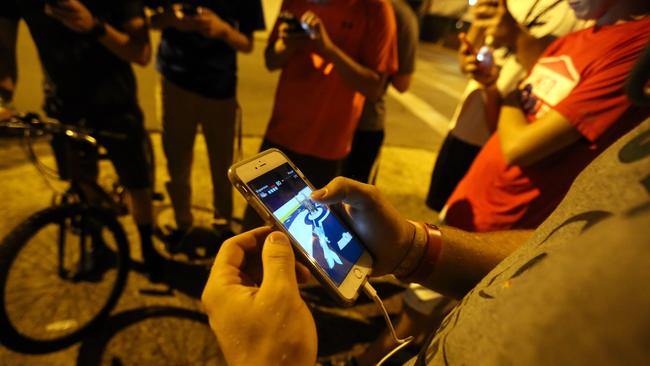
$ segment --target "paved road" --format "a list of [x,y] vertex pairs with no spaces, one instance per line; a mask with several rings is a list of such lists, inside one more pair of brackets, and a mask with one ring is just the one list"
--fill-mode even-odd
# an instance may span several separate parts
[[[0,366],[9,365],[184,364],[213,364],[207,358],[219,365],[219,358],[211,347],[214,340],[200,312],[198,297],[205,278],[205,271],[172,264],[172,272],[180,274],[165,285],[151,285],[138,273],[131,273],[126,290],[106,327],[81,343],[57,353],[39,356],[18,354],[0,346]],[[410,92],[400,95],[390,92],[387,101],[388,115],[387,142],[382,154],[378,185],[401,211],[413,219],[434,220],[435,214],[421,203],[428,186],[431,168],[445,128],[464,85],[464,79],[458,74],[454,53],[436,46],[423,44],[420,50],[414,82]],[[35,171],[16,142],[0,141],[0,179],[3,183],[0,236],[4,235],[28,215],[48,205],[52,196],[52,189]],[[315,303],[314,310],[322,337],[319,349],[322,354],[334,354],[349,350],[353,345],[369,341],[383,326],[381,318],[372,304],[363,301],[352,309],[343,310],[330,306],[317,288],[305,291],[306,299]],[[265,42],[264,35],[258,35],[255,52],[240,58],[239,98],[244,111],[244,157],[256,152],[269,117],[278,73],[268,73],[263,67],[262,52]],[[19,46],[19,83],[15,105],[21,110],[38,110],[42,97],[40,85],[41,73],[35,51],[25,28],[21,26]],[[145,68],[136,67],[140,100],[145,113],[148,127],[154,130],[160,129],[156,112],[158,77],[152,65]],[[195,189],[194,202],[201,207],[211,206],[210,185],[204,144],[200,138],[197,142],[193,181]],[[153,134],[157,163],[157,189],[162,192],[165,173],[159,135]],[[42,143],[35,147],[45,164],[52,166],[53,162],[46,144]],[[159,222],[170,221],[171,214],[166,202],[157,206]],[[101,181],[109,184],[115,177],[108,164],[103,164]],[[123,221],[132,243],[138,242],[132,221],[127,217]],[[399,291],[398,287],[386,283],[381,291],[387,298]],[[243,200],[236,196],[236,214],[243,212]],[[400,301],[394,295],[388,303],[394,311]],[[136,245],[132,245],[132,258],[140,258]],[[63,184],[52,182],[55,189],[63,189]]]

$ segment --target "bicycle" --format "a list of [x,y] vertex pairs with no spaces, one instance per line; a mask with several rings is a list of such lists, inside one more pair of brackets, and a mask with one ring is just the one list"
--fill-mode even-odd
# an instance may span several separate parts
[[[131,263],[128,239],[118,217],[127,213],[123,187],[114,183],[112,192],[107,192],[93,179],[84,179],[79,164],[79,153],[70,148],[66,166],[71,175],[68,188],[53,201],[53,205],[32,215],[12,230],[0,243],[0,337],[0,343],[18,352],[31,353],[45,353],[60,350],[78,341],[107,317],[116,304],[124,288]],[[124,138],[111,132],[93,131],[42,118],[35,114],[24,114],[0,123],[0,128],[10,131],[22,131],[27,141],[26,145],[29,158],[41,173],[46,175],[53,172],[38,161],[32,148],[33,137],[48,136],[60,136],[70,143],[98,147],[94,136],[106,138]]]

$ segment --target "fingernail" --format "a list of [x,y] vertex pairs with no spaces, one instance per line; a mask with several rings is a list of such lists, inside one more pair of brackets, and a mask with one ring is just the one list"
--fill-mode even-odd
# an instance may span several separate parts
[[285,235],[280,232],[276,231],[274,232],[273,232],[269,235],[269,239],[270,243],[277,244],[283,244],[287,243],[287,239]]
[[320,199],[324,198],[327,194],[328,193],[328,189],[327,188],[323,188],[312,192],[311,197],[313,199]]

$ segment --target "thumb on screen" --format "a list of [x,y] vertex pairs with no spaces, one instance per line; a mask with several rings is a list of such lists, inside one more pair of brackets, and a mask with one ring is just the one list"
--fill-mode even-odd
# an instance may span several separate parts
[[296,275],[296,266],[294,253],[288,238],[285,234],[276,231],[268,235],[263,246],[262,251],[263,280],[260,287],[260,291],[268,291],[279,292],[281,289],[298,292],[298,287]]

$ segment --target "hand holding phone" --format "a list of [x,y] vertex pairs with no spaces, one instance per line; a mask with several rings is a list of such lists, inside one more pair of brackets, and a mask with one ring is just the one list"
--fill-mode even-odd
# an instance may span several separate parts
[[343,177],[337,177],[324,187],[314,192],[312,197],[316,202],[332,205],[342,205],[345,219],[359,236],[374,257],[372,276],[380,276],[393,273],[411,246],[415,229],[414,225],[403,217],[398,211],[379,190],[376,186],[362,183]]
[[460,45],[459,50],[459,60],[462,72],[470,76],[483,85],[492,85],[497,79],[499,74],[499,70],[495,63],[492,47],[488,44],[481,46],[477,51],[465,33],[460,33],[459,36]]
[[282,11],[278,17],[278,21],[286,25],[286,32],[294,34],[308,34],[308,28],[296,17],[292,13],[287,11]]
[[314,365],[316,361],[317,339],[315,323],[310,311],[300,295],[298,283],[307,279],[309,273],[306,268],[296,263],[290,243],[284,234],[271,231],[270,227],[262,227],[236,236],[226,241],[219,251],[202,295],[203,304],[228,365]]
[[268,222],[272,223],[289,237],[300,260],[307,266],[328,292],[344,304],[350,304],[358,297],[359,290],[372,270],[372,258],[356,234],[339,215],[327,205],[313,200],[310,195],[314,189],[297,167],[282,153],[276,149],[271,149],[243,162],[234,165],[229,171],[229,179],[259,214]]

